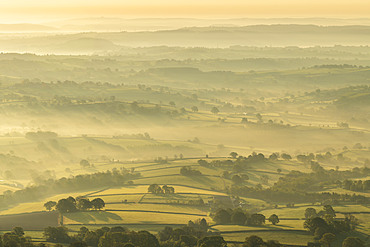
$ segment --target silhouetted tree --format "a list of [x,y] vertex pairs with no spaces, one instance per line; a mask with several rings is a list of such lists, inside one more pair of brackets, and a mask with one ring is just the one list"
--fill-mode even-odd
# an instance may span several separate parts
[[24,231],[22,227],[14,227],[12,231],[13,233],[19,236],[24,236],[25,232],[24,234]]
[[331,233],[325,233],[319,241],[321,243],[328,247],[330,247],[332,242],[335,241],[335,235]]
[[198,241],[197,246],[200,247],[226,247],[227,245],[226,241],[224,240],[222,236],[206,236],[199,240]]
[[103,200],[100,198],[96,198],[91,201],[92,205],[95,209],[96,210],[100,210],[105,207],[105,203],[104,200]]
[[268,219],[273,225],[277,225],[275,224],[279,223],[279,219],[277,215],[276,214],[272,214]]
[[343,247],[365,247],[365,246],[362,240],[356,237],[348,237],[343,241],[342,246]]
[[88,160],[84,159],[83,158],[80,162],[80,166],[83,168],[91,167],[90,166],[90,162]]
[[215,213],[214,220],[216,223],[217,224],[229,224],[231,221],[231,216],[229,212],[224,209],[221,209],[219,210]]
[[219,113],[219,109],[217,107],[213,107],[211,110],[212,113],[214,114],[218,114]]
[[45,203],[44,206],[48,211],[51,211],[52,209],[53,208],[58,204],[54,201],[49,201]]
[[60,199],[62,200],[59,200],[56,206],[56,208],[59,212],[64,213],[74,212],[78,210],[77,209],[75,203],[74,204],[72,200],[64,199]]
[[239,154],[235,152],[231,152],[230,155],[232,158],[236,159],[238,155]]
[[231,221],[233,224],[240,225],[244,225],[247,218],[247,217],[244,213],[240,211],[235,211],[237,212],[233,212],[231,216]]
[[251,236],[245,238],[245,240],[243,244],[243,247],[260,247],[264,246],[264,241],[259,237],[255,235],[251,235]]

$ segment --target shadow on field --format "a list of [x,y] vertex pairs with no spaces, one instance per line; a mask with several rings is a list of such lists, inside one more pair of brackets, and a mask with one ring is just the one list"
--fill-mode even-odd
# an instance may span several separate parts
[[193,180],[202,184],[210,186],[210,184],[211,186],[213,181],[208,177],[206,176],[192,176],[194,177],[189,176],[189,178]]
[[89,212],[82,212],[65,214],[64,217],[70,220],[80,223],[84,223],[86,224],[96,222],[110,222],[110,220],[122,220],[122,218],[118,215],[114,213],[103,211],[93,211]]

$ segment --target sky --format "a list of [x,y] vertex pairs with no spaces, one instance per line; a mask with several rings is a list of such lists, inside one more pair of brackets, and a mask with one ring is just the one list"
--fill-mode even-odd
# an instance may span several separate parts
[[33,20],[43,21],[74,17],[125,17],[129,18],[144,17],[200,17],[204,18],[261,17],[324,17],[355,18],[370,17],[370,0],[262,0],[155,0],[61,0],[57,1],[45,0],[0,0],[0,21],[9,23],[22,21]]

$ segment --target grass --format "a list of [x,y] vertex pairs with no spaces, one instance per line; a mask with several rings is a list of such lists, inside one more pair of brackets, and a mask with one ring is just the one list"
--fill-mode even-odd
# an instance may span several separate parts
[[[105,194],[109,194],[130,193],[147,193],[148,185],[138,185],[136,186],[124,187],[118,188],[114,188],[107,190],[106,190],[101,193],[98,193],[103,195]],[[191,186],[183,185],[172,185],[175,189],[175,193],[201,193],[208,194],[221,195],[225,195],[224,193],[213,191],[208,190],[199,188],[195,188],[190,185]],[[169,183],[165,183],[170,186],[171,184]]]
[[203,207],[198,206],[178,205],[166,205],[144,204],[111,204],[106,206],[107,211],[108,210],[148,210],[152,211],[169,212],[178,212],[186,214],[186,213],[193,214],[202,214],[207,215],[208,211]]
[[[89,212],[85,212],[69,213],[64,215],[64,225],[75,224],[139,224],[143,225],[144,230],[146,224],[187,224],[189,220],[195,220],[201,217],[197,216],[183,215],[169,214],[155,213],[147,212],[149,213],[137,212],[97,212],[93,211]],[[203,217],[208,221],[212,220],[207,217]]]
[[239,241],[243,242],[244,241],[246,237],[248,237],[252,235],[256,235],[260,237],[265,241],[270,240],[275,240],[280,242],[280,243],[296,245],[306,245],[308,241],[309,242],[313,240],[312,236],[307,233],[288,232],[278,231],[260,231],[256,232],[234,233],[228,233],[222,234],[222,235],[226,241]]

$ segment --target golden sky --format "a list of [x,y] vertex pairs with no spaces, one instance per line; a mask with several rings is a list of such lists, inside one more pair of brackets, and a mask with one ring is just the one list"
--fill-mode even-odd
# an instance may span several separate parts
[[109,16],[132,17],[241,17],[342,17],[346,18],[361,17],[370,17],[370,0],[264,0],[175,0],[86,0],[61,0],[57,1],[47,0],[0,0],[0,21],[11,18],[15,20],[21,18],[25,19],[29,18],[46,19],[53,19],[65,17]]

